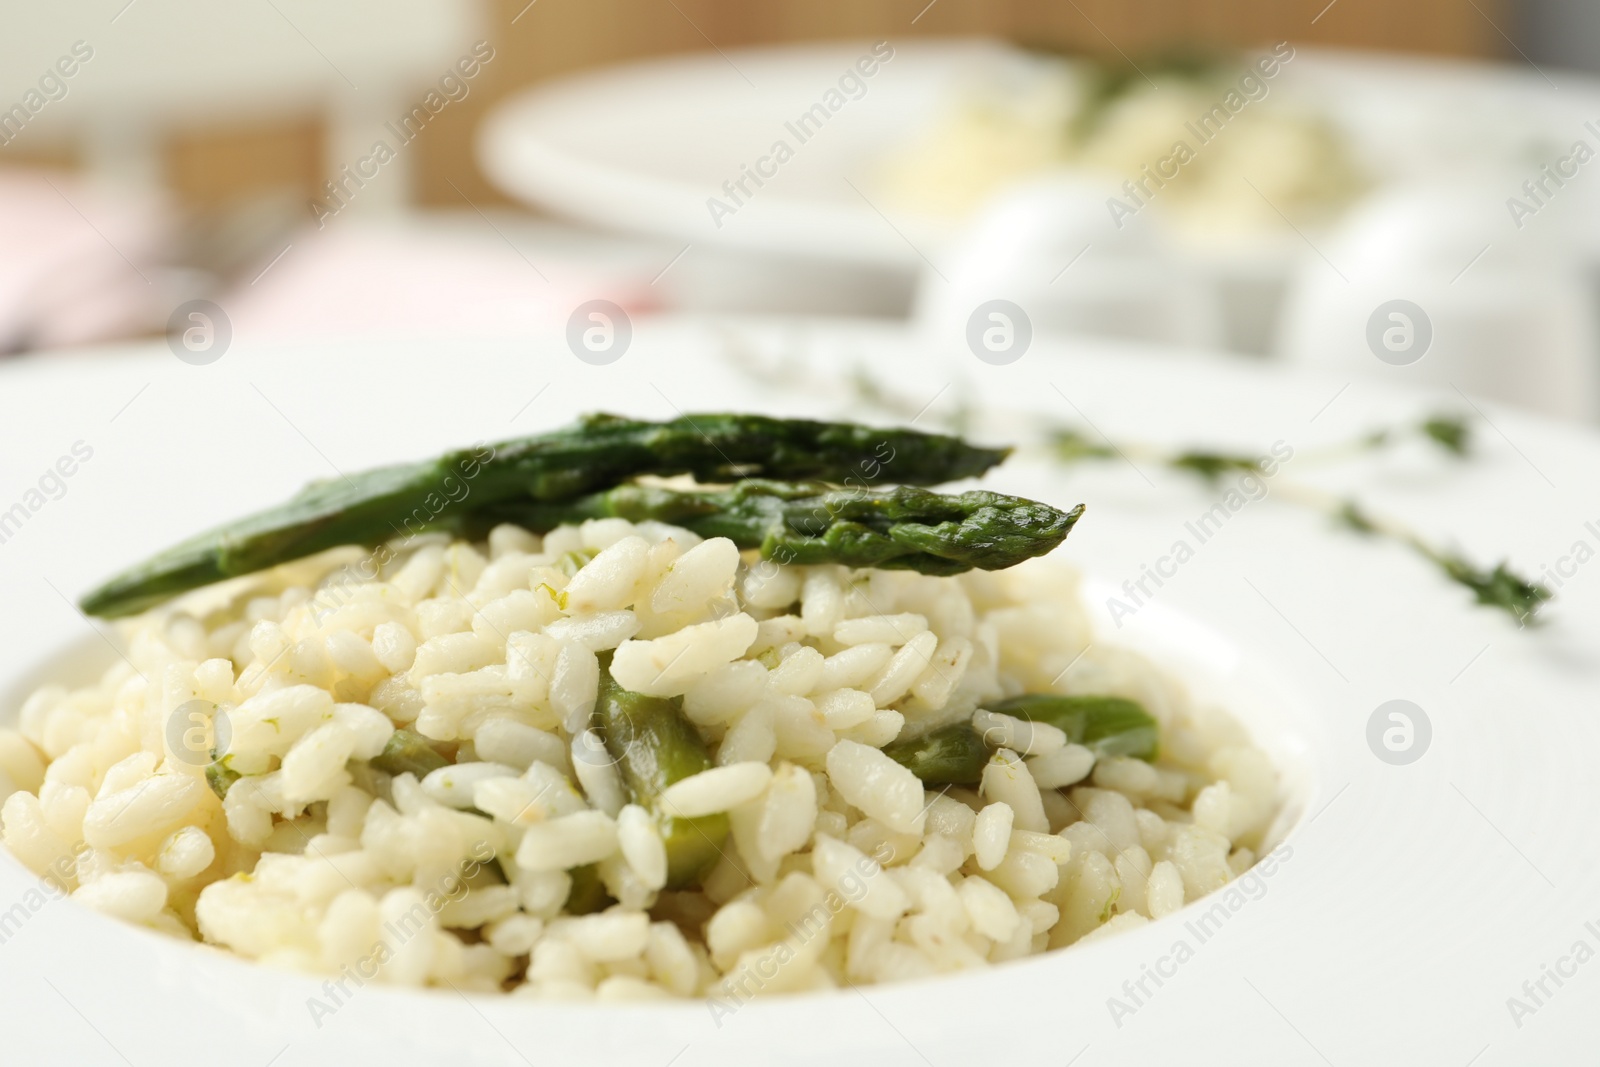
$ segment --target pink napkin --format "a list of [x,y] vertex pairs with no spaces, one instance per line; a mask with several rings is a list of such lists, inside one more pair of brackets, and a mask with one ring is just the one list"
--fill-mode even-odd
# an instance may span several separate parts
[[526,336],[534,329],[565,321],[579,304],[595,298],[609,299],[631,314],[652,311],[659,306],[644,267],[583,262],[542,249],[523,235],[512,235],[474,218],[446,224],[406,222],[388,224],[347,220],[292,235],[253,279],[244,279],[216,301],[232,321],[235,339],[322,339],[339,336]]
[[59,347],[149,332],[161,326],[167,310],[161,306],[160,264],[171,239],[171,216],[159,200],[96,188],[74,177],[54,171],[0,168],[0,353]]

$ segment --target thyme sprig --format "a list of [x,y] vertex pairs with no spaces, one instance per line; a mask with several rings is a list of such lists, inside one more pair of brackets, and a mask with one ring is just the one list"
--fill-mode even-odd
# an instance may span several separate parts
[[1433,564],[1451,580],[1473,592],[1477,603],[1504,611],[1522,625],[1538,624],[1539,609],[1554,596],[1553,592],[1541,583],[1529,580],[1512,571],[1503,559],[1488,570],[1455,551],[1443,549],[1430,544],[1413,532],[1392,522],[1370,514],[1354,501],[1346,499],[1338,503],[1336,518],[1342,525],[1360,534],[1385,538],[1404,544]]
[[[1491,568],[1475,563],[1459,551],[1434,544],[1397,521],[1374,514],[1357,501],[1325,493],[1300,484],[1278,482],[1279,495],[1289,501],[1324,514],[1341,527],[1366,536],[1385,539],[1409,548],[1451,581],[1471,591],[1477,604],[1503,611],[1523,626],[1537,623],[1539,610],[1555,594],[1546,586],[1515,573],[1503,559]],[[1261,473],[1267,458],[1241,453],[1193,450],[1171,452],[1147,447],[1097,443],[1073,427],[1058,427],[1051,431],[1048,438],[1054,459],[1066,464],[1136,455],[1171,470],[1193,475],[1212,485],[1232,471]],[[1435,414],[1415,424],[1371,431],[1343,445],[1295,455],[1296,464],[1350,458],[1418,438],[1428,441],[1456,459],[1471,458],[1472,426],[1461,415]]]
[[[1174,451],[1142,445],[1100,443],[1073,426],[1055,426],[1047,432],[1047,442],[1056,460],[1069,463],[1085,460],[1136,457],[1173,470],[1193,474],[1212,484],[1230,472],[1260,471],[1269,457],[1237,452],[1197,449]],[[1469,456],[1472,439],[1470,424],[1461,415],[1438,413],[1416,424],[1370,431],[1344,443],[1315,450],[1303,450],[1295,454],[1296,466],[1344,460],[1394,446],[1421,437],[1460,459]]]

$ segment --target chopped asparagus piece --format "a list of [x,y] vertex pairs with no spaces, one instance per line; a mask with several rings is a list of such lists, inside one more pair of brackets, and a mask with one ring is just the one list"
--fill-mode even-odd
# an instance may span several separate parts
[[422,736],[408,729],[398,728],[393,733],[381,753],[370,761],[372,766],[391,775],[411,772],[419,781],[432,771],[449,765],[451,761],[441,754]]
[[909,741],[894,743],[884,748],[883,753],[909,769],[927,785],[975,785],[980,781],[983,769],[990,757],[990,751],[983,739],[969,722],[962,722]]
[[603,654],[595,717],[609,754],[615,759],[631,799],[657,815],[668,856],[668,889],[679,889],[695,885],[721,855],[721,846],[730,831],[728,817],[721,813],[691,819],[666,816],[658,810],[660,795],[669,785],[714,766],[708,748],[693,724],[682,715],[680,700],[649,697],[622,688],[610,677],[609,654]]
[[585,915],[603,910],[614,903],[594,863],[570,870],[571,888],[562,910],[568,914]]
[[[1087,747],[1099,758],[1125,755],[1153,762],[1158,752],[1159,730],[1156,721],[1135,701],[1113,696],[1063,696],[1048,694],[1029,694],[991,705],[990,710],[1030,721],[1044,722],[1062,729],[1070,741]],[[969,722],[962,722],[919,737],[887,746],[884,753],[913,772],[927,785],[976,785],[990,757],[990,747]]]
[[1063,730],[1071,742],[1088,746],[1098,757],[1129,756],[1152,762],[1158,754],[1159,728],[1154,718],[1136,701],[1110,695],[1079,695],[1027,694],[991,706],[990,710],[1030,721],[1044,722]]

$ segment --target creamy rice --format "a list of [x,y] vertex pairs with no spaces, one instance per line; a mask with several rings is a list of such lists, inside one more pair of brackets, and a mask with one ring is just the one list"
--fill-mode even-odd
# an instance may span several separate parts
[[[1093,643],[1073,572],[1049,561],[949,578],[828,566],[781,567],[671,526],[603,519],[540,536],[502,526],[479,546],[427,536],[371,554],[348,548],[210,588],[119,625],[129,650],[95,686],[46,686],[25,702],[17,731],[0,730],[0,823],[10,852],[88,907],[280,966],[397,984],[561,997],[748,996],[931,975],[1013,959],[1161,917],[1222,886],[1253,864],[1277,805],[1276,772],[1221,710],[1194,706],[1180,684],[1134,653]],[[617,683],[640,694],[676,698],[709,745],[717,766],[668,787],[654,812],[633,803],[591,722],[602,652]],[[1021,692],[1112,694],[1138,700],[1161,724],[1160,760],[1100,759],[1053,728],[984,710]],[[880,751],[886,744],[974,716],[995,751],[978,788],[931,789]],[[659,819],[727,813],[732,830],[700,888],[671,892]],[[427,737],[456,762],[419,778],[370,766],[399,727]],[[587,875],[613,903],[589,915],[568,913]],[[232,782],[221,800],[207,778],[213,743]]]

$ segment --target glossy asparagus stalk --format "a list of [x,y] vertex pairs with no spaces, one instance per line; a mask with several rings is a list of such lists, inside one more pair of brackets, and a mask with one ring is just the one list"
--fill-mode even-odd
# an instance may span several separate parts
[[655,520],[680,525],[704,537],[727,537],[743,548],[759,548],[764,558],[795,565],[830,563],[948,575],[975,568],[998,571],[1059,546],[1083,512],[1082,504],[1067,512],[1027,499],[983,491],[941,495],[921,488],[859,489],[748,479],[722,490],[679,490],[654,486],[624,485],[570,501],[520,504],[487,510],[485,521],[513,521],[535,531],[597,518],[619,517],[634,521]]
[[703,483],[729,482],[745,476],[861,482],[884,481],[918,485],[976,476],[1004,459],[1009,450],[976,447],[954,437],[907,430],[737,414],[705,414],[654,423],[594,414],[561,431],[446,453],[434,460],[386,467],[315,483],[281,505],[198,535],[117,576],[84,597],[81,606],[89,614],[112,618],[137,613],[188,590],[347,544],[373,545],[423,530],[463,531],[481,524],[475,518],[485,507],[510,501],[549,502],[570,500],[645,475],[691,475]]

